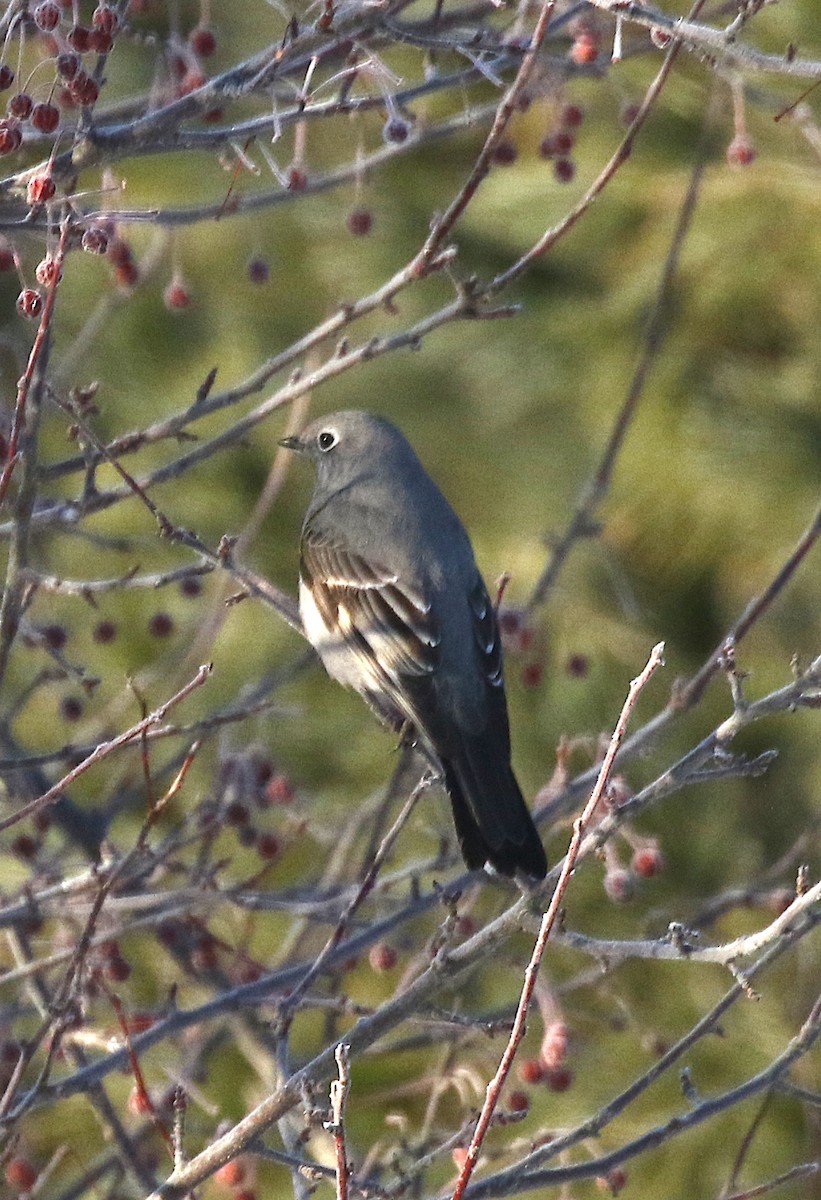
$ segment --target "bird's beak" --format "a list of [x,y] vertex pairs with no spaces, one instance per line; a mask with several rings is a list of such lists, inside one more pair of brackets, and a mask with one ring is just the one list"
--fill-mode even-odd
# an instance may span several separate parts
[[278,440],[278,444],[283,448],[297,452],[304,452],[305,447],[299,437],[294,435],[290,435]]

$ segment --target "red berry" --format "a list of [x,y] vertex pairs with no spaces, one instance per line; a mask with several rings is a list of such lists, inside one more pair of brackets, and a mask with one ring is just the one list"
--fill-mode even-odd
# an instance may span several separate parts
[[81,69],[81,61],[77,53],[65,52],[58,55],[55,64],[57,73],[63,80],[72,80],[77,76]]
[[215,53],[217,46],[216,38],[214,33],[209,27],[203,26],[199,26],[190,33],[189,38],[189,43],[194,51],[199,55],[203,57],[210,57]]
[[247,823],[251,817],[248,808],[239,801],[234,801],[225,808],[225,817],[228,823],[234,825],[242,825]]
[[164,292],[164,303],[166,308],[170,311],[180,311],[186,309],[191,304],[191,295],[186,285],[180,276],[175,276],[167,286]]
[[560,123],[567,128],[578,128],[583,122],[584,112],[580,105],[576,104],[568,104],[563,107],[560,116]]
[[174,626],[173,618],[167,613],[161,611],[154,614],[151,618],[149,622],[148,628],[151,635],[160,638],[166,638],[173,632]]
[[650,30],[650,38],[654,46],[660,49],[666,49],[672,39],[666,31],[659,27],[654,26]]
[[52,0],[44,0],[44,2],[39,4],[35,9],[33,14],[34,22],[41,31],[49,32],[55,29],[59,23],[61,14],[60,6]]
[[203,587],[201,579],[196,576],[190,576],[181,580],[180,589],[182,595],[188,598],[194,598],[200,595]]
[[557,147],[555,141],[555,134],[549,134],[540,142],[539,149],[540,156],[546,159],[550,159],[555,157],[557,153]]
[[18,92],[10,97],[7,106],[9,114],[21,120],[25,120],[30,116],[33,106],[33,101],[31,96],[26,92]]
[[530,1106],[530,1101],[527,1093],[521,1090],[516,1090],[511,1092],[508,1098],[508,1107],[514,1112],[527,1112]]
[[12,850],[22,858],[26,860],[30,860],[34,858],[39,848],[39,844],[35,838],[26,834],[20,834],[12,842]]
[[48,647],[54,650],[61,650],[66,644],[68,637],[66,627],[60,624],[54,623],[43,627],[41,632]]
[[281,845],[279,839],[274,835],[270,833],[261,833],[258,838],[256,844],[257,851],[260,856],[265,859],[272,860],[278,857],[281,851]]
[[60,714],[64,720],[72,722],[79,720],[83,713],[83,705],[81,700],[75,696],[66,696],[61,699],[60,704]]
[[20,146],[22,142],[22,132],[18,121],[13,118],[4,118],[0,120],[0,155],[10,154],[16,151]]
[[400,144],[405,142],[409,136],[411,127],[409,122],[402,117],[396,116],[387,121],[383,129],[383,137],[386,142],[391,143]]
[[565,155],[573,148],[575,141],[574,135],[565,129],[558,129],[553,136],[553,142],[557,155]]
[[533,687],[538,686],[541,682],[543,677],[544,669],[542,664],[538,662],[534,662],[525,665],[522,671],[522,682],[525,687]]
[[89,49],[99,54],[106,54],[110,52],[113,47],[113,36],[101,29],[94,29],[90,32],[89,39]]
[[136,265],[133,261],[129,261],[119,264],[115,268],[115,280],[120,286],[128,288],[135,286],[139,279],[139,271]]
[[530,1084],[535,1084],[543,1081],[545,1074],[545,1069],[540,1059],[530,1057],[522,1060],[519,1066],[519,1075],[523,1082]]
[[160,922],[157,928],[157,935],[160,941],[166,946],[170,948],[179,945],[182,939],[182,929],[180,923],[171,919]]
[[122,982],[128,979],[131,973],[131,967],[127,960],[120,956],[115,956],[106,963],[103,969],[104,975],[110,980],[116,982]]
[[377,972],[383,972],[392,969],[396,964],[398,956],[395,948],[388,943],[384,942],[377,942],[370,949],[368,957],[369,963],[372,969]]
[[358,208],[351,211],[348,216],[346,221],[347,227],[350,233],[357,236],[363,236],[369,234],[372,228],[373,222],[372,214],[369,209]]
[[553,169],[555,177],[559,182],[569,182],[575,177],[575,164],[572,159],[564,158],[559,158],[555,160]]
[[45,287],[51,286],[59,280],[61,273],[55,260],[48,257],[40,261],[36,268],[35,273],[38,283]]
[[608,1191],[611,1195],[616,1196],[623,1189],[627,1182],[627,1174],[625,1170],[620,1167],[610,1169],[606,1176],[597,1176],[596,1181],[597,1187],[603,1191]]
[[589,64],[595,62],[598,56],[599,48],[599,41],[598,37],[588,32],[578,34],[570,50],[571,60],[578,65]]
[[286,805],[294,801],[294,792],[289,778],[283,773],[279,772],[271,777],[265,786],[265,796],[269,803]]
[[573,1082],[573,1073],[566,1067],[559,1068],[545,1071],[544,1081],[551,1090],[557,1092],[564,1092],[570,1088]]
[[0,66],[0,91],[4,91],[11,87],[15,77],[15,71],[3,62]]
[[634,894],[634,881],[630,872],[622,868],[615,868],[606,872],[604,879],[604,889],[608,898],[617,903],[624,903],[630,901]]
[[91,30],[84,26],[78,24],[73,26],[68,33],[67,38],[68,44],[76,51],[81,54],[87,52],[90,48],[90,38]]
[[59,124],[60,112],[56,105],[46,102],[34,104],[30,119],[32,126],[41,132],[46,133],[53,132]]
[[230,1187],[236,1187],[244,1181],[246,1174],[246,1169],[241,1160],[235,1159],[224,1165],[215,1172],[215,1180],[221,1184]]
[[270,275],[270,268],[268,263],[262,258],[254,258],[249,262],[247,270],[249,279],[252,283],[259,284],[264,284],[268,282]]
[[105,254],[109,246],[109,239],[106,231],[101,228],[96,226],[92,226],[85,230],[82,236],[81,243],[82,249],[90,253],[97,254]]
[[106,4],[99,4],[92,14],[92,25],[95,29],[108,35],[113,36],[119,27],[120,22],[118,13],[115,9]]
[[546,1070],[554,1070],[564,1064],[566,1058],[569,1033],[567,1025],[562,1021],[555,1021],[547,1028],[543,1039],[540,1054],[541,1060]]
[[631,868],[636,875],[645,878],[651,878],[663,872],[665,867],[664,859],[660,851],[655,847],[648,846],[635,851],[631,864]]
[[71,96],[78,104],[84,107],[93,105],[99,97],[99,86],[93,78],[84,72],[80,72],[68,83],[68,89]]
[[752,143],[744,133],[735,136],[728,146],[726,152],[726,160],[729,166],[746,166],[751,164],[756,157],[756,152]]
[[6,238],[0,235],[0,272],[5,271],[9,271],[15,269],[15,257],[13,249],[11,245]]
[[5,1177],[8,1183],[20,1191],[29,1191],[37,1180],[37,1172],[27,1159],[17,1156],[8,1161],[5,1168]]
[[[52,199],[56,191],[56,186],[52,177],[48,174],[33,176],[29,181],[27,187],[27,200],[30,205],[40,204]],[[38,275],[39,282],[44,283],[49,282]],[[47,259],[40,264],[47,263],[53,264],[53,260]]]
[[509,139],[501,139],[493,152],[493,160],[497,165],[504,166],[512,165],[516,161],[517,155],[517,150],[513,141]]
[[152,1112],[152,1103],[150,1098],[144,1089],[135,1085],[128,1097],[126,1102],[128,1111],[134,1115],[145,1115]]
[[217,947],[212,939],[205,938],[194,948],[191,954],[191,963],[194,969],[201,972],[210,971],[216,968],[218,964],[218,956]]
[[206,81],[206,75],[199,68],[189,67],[185,72],[178,86],[178,96],[184,96],[196,90],[204,85]]
[[114,237],[107,242],[107,256],[115,266],[123,265],[132,261],[133,253],[132,248],[130,243],[124,239],[119,237]]
[[20,315],[30,318],[38,318],[43,308],[43,297],[36,289],[28,288],[24,288],[20,293],[17,299],[17,308]]

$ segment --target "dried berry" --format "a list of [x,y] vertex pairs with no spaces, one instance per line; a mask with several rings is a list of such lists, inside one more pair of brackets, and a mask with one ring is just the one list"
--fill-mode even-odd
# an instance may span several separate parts
[[17,309],[20,315],[29,318],[37,318],[42,311],[43,305],[43,297],[36,289],[28,288],[24,288],[17,297]]
[[109,5],[105,4],[99,4],[92,14],[92,25],[94,29],[112,37],[117,32],[120,22],[119,16],[116,10]]
[[580,105],[571,103],[564,106],[560,115],[560,123],[567,128],[578,128],[583,123],[584,115],[584,111]]
[[52,0],[44,0],[44,2],[37,5],[34,11],[33,16],[35,24],[41,31],[50,32],[54,30],[59,23],[61,14],[60,6]]
[[373,216],[369,209],[358,208],[352,210],[349,214],[346,222],[349,232],[356,236],[364,236],[370,233],[373,225]]
[[18,92],[10,97],[7,106],[10,115],[21,120],[27,119],[31,114],[33,107],[33,100],[29,93],[25,92]]
[[172,617],[166,612],[161,611],[154,614],[151,618],[149,622],[148,628],[151,635],[158,638],[165,638],[171,635],[174,629],[174,622]]
[[216,38],[213,30],[206,26],[199,26],[193,30],[189,36],[189,43],[194,51],[202,57],[210,57],[215,53],[217,46]]
[[599,40],[597,36],[589,32],[583,32],[576,37],[570,49],[570,56],[573,62],[579,65],[594,63],[598,57],[599,49]]
[[13,118],[4,118],[0,120],[0,155],[10,154],[16,151],[20,146],[22,142],[22,131],[18,121]]
[[81,61],[78,54],[69,52],[65,52],[58,55],[55,64],[57,73],[63,80],[71,80],[75,78],[81,70]]
[[559,158],[554,161],[553,169],[556,180],[563,183],[572,181],[575,175],[575,164],[573,160],[568,158]]
[[84,107],[93,105],[99,97],[99,86],[93,78],[84,72],[79,72],[68,84],[69,93],[78,104]]
[[369,963],[372,969],[377,972],[382,972],[387,971],[395,967],[398,957],[395,948],[386,942],[378,942],[370,948],[368,957]]
[[726,160],[729,166],[749,166],[756,157],[756,151],[747,134],[737,134],[727,146],[726,155]]
[[519,1075],[523,1082],[530,1084],[535,1084],[543,1081],[544,1077],[545,1069],[540,1059],[531,1057],[521,1060],[519,1067]]
[[42,102],[34,105],[31,113],[30,120],[33,127],[44,133],[52,133],[59,125],[60,113],[57,106],[48,102]]
[[504,166],[512,165],[516,161],[517,155],[517,150],[513,140],[504,138],[498,143],[493,153],[493,160],[497,165]]
[[257,852],[263,859],[272,860],[278,857],[281,852],[281,844],[278,838],[274,835],[270,833],[261,833],[256,841],[256,846]]
[[67,721],[72,722],[79,720],[83,713],[83,703],[77,696],[64,696],[60,702],[60,714],[63,719]]
[[[56,188],[53,178],[48,174],[32,176],[27,185],[27,200],[30,205],[41,204],[53,198]],[[38,275],[38,280],[42,283],[47,282]],[[46,263],[54,260],[42,260]]]
[[109,246],[109,239],[105,230],[97,226],[91,226],[83,232],[81,243],[82,249],[90,253],[97,254],[105,254]]
[[76,51],[81,54],[88,52],[90,48],[90,40],[91,30],[84,26],[77,24],[72,27],[69,31],[67,37],[68,44]]
[[251,282],[259,285],[267,283],[270,277],[270,269],[269,265],[264,259],[257,257],[250,261],[247,269],[248,277]]
[[637,875],[643,878],[652,878],[664,872],[665,864],[663,856],[657,847],[648,846],[639,849],[634,853],[631,864],[632,871]]
[[398,144],[404,143],[409,137],[411,126],[409,122],[400,116],[394,116],[387,121],[383,129],[383,138],[386,142]]

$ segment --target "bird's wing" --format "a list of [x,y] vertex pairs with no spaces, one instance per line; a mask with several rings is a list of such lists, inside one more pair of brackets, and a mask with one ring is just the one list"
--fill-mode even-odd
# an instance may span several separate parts
[[496,688],[501,688],[503,684],[502,653],[501,642],[495,610],[480,576],[477,580],[470,594],[469,600],[473,621],[473,629],[483,676],[487,683]]
[[303,534],[301,553],[301,576],[327,629],[339,631],[353,653],[363,657],[369,669],[392,680],[400,676],[431,674],[438,664],[440,635],[428,601],[420,589],[399,578],[397,573],[352,551],[340,539],[308,529]]

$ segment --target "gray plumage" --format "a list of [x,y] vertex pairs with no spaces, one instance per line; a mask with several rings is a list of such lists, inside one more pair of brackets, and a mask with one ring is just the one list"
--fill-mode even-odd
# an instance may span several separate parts
[[299,605],[306,633],[332,677],[360,692],[383,722],[416,738],[442,768],[463,856],[470,869],[490,864],[501,873],[543,878],[547,869],[543,847],[512,770],[508,719],[502,672],[501,647],[495,615],[462,524],[401,433],[387,421],[364,412],[347,411],[313,421],[299,437],[284,438],[281,445],[309,456],[317,470],[316,486],[302,528]]

